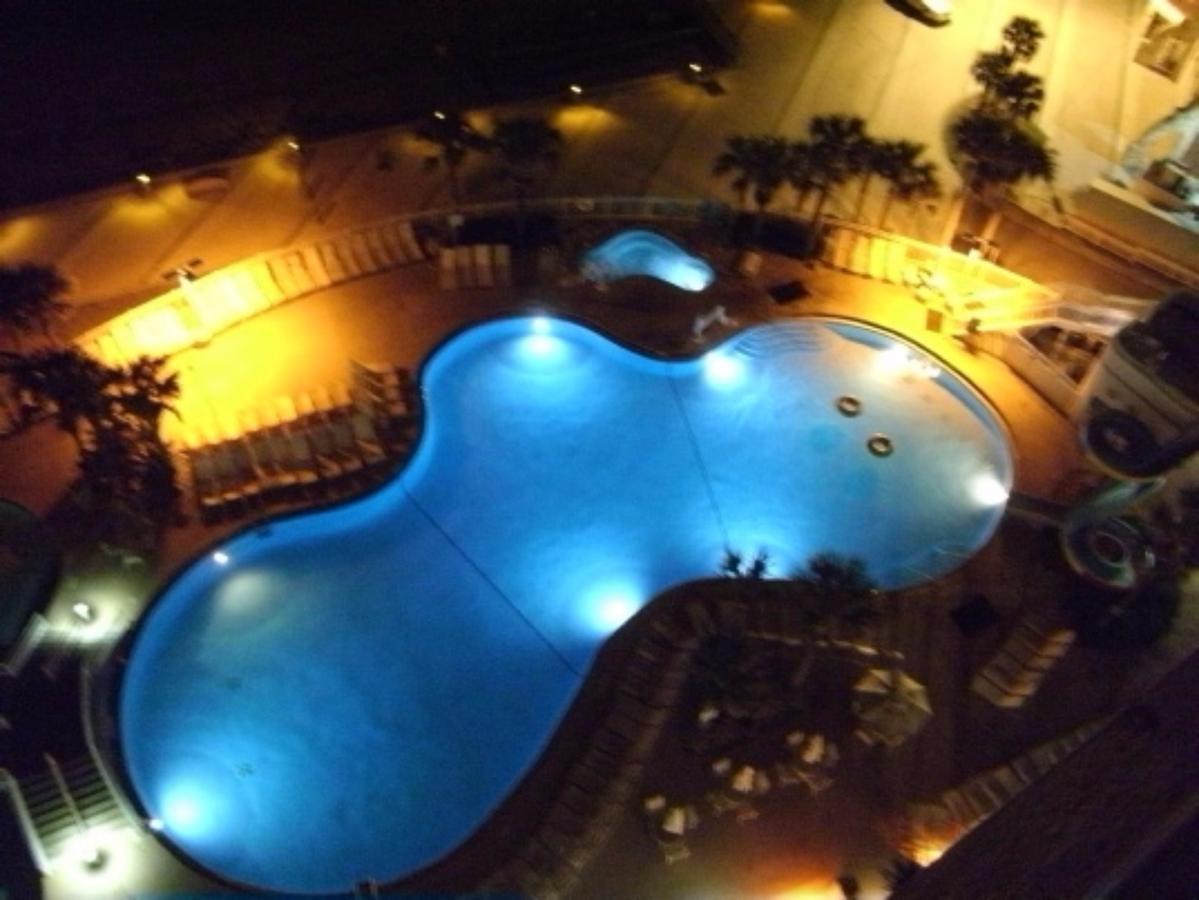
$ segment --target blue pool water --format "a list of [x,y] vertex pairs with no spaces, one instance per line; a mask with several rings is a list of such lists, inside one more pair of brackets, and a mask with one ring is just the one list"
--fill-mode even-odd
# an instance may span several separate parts
[[714,271],[704,259],[689,254],[681,247],[667,238],[654,232],[633,229],[623,231],[590,250],[583,256],[582,265],[584,273],[606,281],[612,281],[631,276],[645,276],[655,278],[687,291],[696,292],[704,290],[714,280]]
[[[699,360],[670,363],[646,359],[577,325],[557,320],[511,319],[475,327],[448,341],[425,366],[426,426],[417,454],[401,475],[371,496],[327,511],[300,515],[245,533],[183,571],[149,611],[131,652],[120,698],[120,730],[129,778],[148,814],[163,819],[166,837],[201,864],[238,882],[285,891],[319,893],[399,877],[449,852],[478,826],[535,759],[567,707],[603,639],[655,594],[681,581],[713,574],[725,549],[766,550],[780,575],[827,549],[862,556],[875,577],[889,587],[923,580],[953,567],[990,537],[1012,474],[1005,441],[992,417],[956,377],[934,371],[917,351],[861,326],[814,321],[749,329]],[[868,454],[864,442],[876,431],[891,436],[895,452],[884,460]],[[861,415],[846,419],[834,407],[843,393],[861,399]]]

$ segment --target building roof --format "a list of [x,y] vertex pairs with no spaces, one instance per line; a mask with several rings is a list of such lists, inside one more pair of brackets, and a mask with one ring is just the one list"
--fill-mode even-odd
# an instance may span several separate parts
[[1199,653],[1192,655],[1164,679],[1139,703],[1124,710],[1093,738],[953,846],[940,860],[915,876],[892,895],[895,900],[1070,897],[1112,896],[1142,869],[1144,861],[1168,845],[1173,835],[1193,822],[1199,803]]

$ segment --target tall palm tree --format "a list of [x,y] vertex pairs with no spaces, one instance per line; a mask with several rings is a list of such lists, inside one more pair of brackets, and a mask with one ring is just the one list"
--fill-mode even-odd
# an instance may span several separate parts
[[68,306],[59,299],[69,290],[70,283],[56,268],[32,263],[24,263],[14,266],[0,266],[0,335],[7,335],[18,347],[23,334],[36,330],[48,336],[53,323],[65,313]]
[[1029,61],[1034,57],[1045,34],[1040,25],[1036,20],[1026,17],[1017,16],[1012,18],[1004,28],[1002,34],[1006,50],[1010,53],[1015,60],[1024,61]]
[[855,218],[861,222],[872,177],[876,175],[884,175],[884,168],[888,160],[889,145],[893,142],[877,140],[867,136],[859,144],[850,165],[855,171],[859,179],[859,190],[855,210]]
[[168,361],[166,357],[142,356],[119,370],[108,392],[111,398],[108,415],[150,441],[157,441],[162,414],[167,412],[176,413],[172,402],[180,396],[179,373],[164,374],[163,370]]
[[868,574],[864,562],[860,559],[833,553],[823,553],[812,557],[804,568],[794,573],[791,580],[808,587],[811,604],[808,611],[810,627],[817,633],[836,634],[844,624],[858,629],[878,616],[878,588]]
[[118,377],[115,372],[76,348],[44,349],[25,356],[7,355],[2,367],[17,392],[29,395],[37,404],[53,412],[57,426],[71,435],[80,451],[84,449],[83,425],[91,426],[93,433],[98,422],[104,417],[107,404],[106,393]]
[[941,189],[936,173],[936,164],[930,161],[919,161],[926,148],[921,144],[905,140],[885,141],[880,161],[879,174],[889,183],[878,223],[880,229],[884,229],[893,200],[910,201],[939,196]]
[[738,194],[743,207],[748,207],[748,199],[752,197],[759,215],[763,212],[786,181],[790,147],[784,138],[771,136],[737,136],[729,137],[726,141],[726,148],[715,160],[712,170],[714,176],[732,175],[732,186]]
[[497,122],[486,146],[499,155],[501,177],[512,184],[518,209],[518,227],[523,235],[526,204],[529,189],[539,176],[543,176],[558,164],[563,140],[562,134],[544,119],[528,117],[516,117]]
[[810,143],[805,141],[796,141],[789,145],[788,151],[786,179],[796,194],[796,212],[802,215],[811,194],[819,188],[821,183],[814,152]]
[[1010,73],[1001,79],[997,88],[996,105],[1012,119],[1030,120],[1041,108],[1045,95],[1043,82],[1040,77],[1024,71],[1016,71]]
[[439,112],[428,117],[415,127],[414,134],[420,139],[436,147],[436,153],[423,159],[424,170],[432,172],[441,169],[446,170],[452,210],[456,213],[461,203],[459,172],[462,165],[471,152],[483,152],[487,147],[487,139],[480,134],[457,112]]
[[863,155],[862,150],[864,143],[869,140],[865,133],[865,121],[859,117],[840,115],[817,116],[809,121],[810,149],[818,195],[817,204],[813,217],[813,235],[819,235],[825,205],[833,192],[856,174]]
[[[1023,181],[1032,180],[1052,181],[1056,173],[1056,154],[1034,135],[1025,124],[976,111],[959,118],[953,125],[951,134],[954,156],[963,177],[966,192],[984,200]],[[949,241],[955,233],[962,213],[963,203],[958,201],[946,227],[945,236]]]
[[1015,57],[1005,48],[1000,50],[983,52],[977,56],[970,69],[971,75],[984,91],[978,105],[981,109],[994,112],[1002,82],[1011,75]]

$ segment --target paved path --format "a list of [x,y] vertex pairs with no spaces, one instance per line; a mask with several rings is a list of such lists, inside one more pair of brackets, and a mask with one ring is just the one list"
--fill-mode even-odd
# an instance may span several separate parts
[[[1142,0],[1006,0],[994,3],[959,3],[951,26],[931,30],[897,13],[880,0],[811,0],[799,3],[726,1],[720,5],[743,45],[740,66],[720,75],[727,93],[715,97],[670,75],[651,78],[585,97],[580,105],[531,104],[549,113],[568,136],[563,165],[546,190],[567,193],[652,193],[731,197],[708,173],[726,134],[767,131],[800,137],[811,115],[839,112],[863,115],[876,135],[921,140],[944,167],[942,132],[950,111],[972,94],[968,65],[978,50],[996,46],[1002,25],[1013,15],[1030,15],[1043,23],[1048,39],[1031,67],[1047,79],[1047,103],[1040,121],[1062,156],[1057,192],[1066,197],[1091,181],[1128,141],[1189,96],[1187,83],[1170,81],[1130,62],[1144,17]],[[303,168],[282,142],[252,158],[228,163],[232,188],[222,199],[194,199],[171,177],[158,178],[148,196],[139,196],[127,185],[16,214],[0,224],[0,259],[55,261],[78,282],[77,301],[116,310],[162,285],[161,273],[196,256],[210,269],[247,255],[407,210],[444,203],[444,179],[421,172],[422,147],[396,130],[332,140],[317,146]],[[946,205],[896,213],[892,224],[918,237],[935,238]],[[476,160],[465,173],[472,197],[495,197],[503,190]],[[387,172],[376,167],[377,153],[387,146],[396,153],[396,165]],[[881,199],[878,193],[866,205],[873,215]]]

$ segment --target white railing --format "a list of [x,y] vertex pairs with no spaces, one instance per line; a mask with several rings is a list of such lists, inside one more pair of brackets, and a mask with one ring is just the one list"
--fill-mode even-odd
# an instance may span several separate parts
[[1000,359],[1062,413],[1068,417],[1073,417],[1080,399],[1080,387],[1021,335],[1014,333],[994,331],[976,334],[969,334],[966,338],[968,344]]
[[6,769],[0,767],[0,779],[9,797],[12,808],[30,851],[36,867],[43,873],[48,873],[50,866],[48,856],[42,844],[17,779]]

